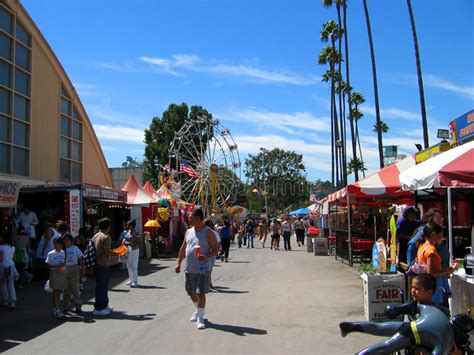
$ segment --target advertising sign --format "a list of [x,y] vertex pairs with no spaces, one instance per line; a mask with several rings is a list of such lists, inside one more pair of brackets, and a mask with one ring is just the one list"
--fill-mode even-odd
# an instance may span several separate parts
[[450,122],[449,126],[450,140],[451,145],[470,138],[474,138],[474,109],[462,115],[454,120]]
[[385,310],[386,306],[391,305],[401,304],[402,299],[401,298],[400,291],[405,292],[405,276],[400,273],[395,274],[369,275],[364,272],[361,276],[364,286],[364,311],[366,319],[370,321],[386,321],[388,320],[385,314]]
[[70,232],[75,238],[79,234],[79,230],[81,222],[81,211],[80,194],[80,190],[69,190],[69,215]]
[[12,181],[4,180],[0,180],[0,207],[14,207],[16,206],[19,193],[21,185],[21,183]]

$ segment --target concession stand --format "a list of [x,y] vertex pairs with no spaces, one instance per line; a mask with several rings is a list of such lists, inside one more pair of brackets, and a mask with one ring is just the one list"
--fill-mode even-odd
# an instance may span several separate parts
[[390,212],[390,207],[395,203],[405,203],[413,200],[413,193],[408,191],[401,191],[399,175],[416,164],[415,157],[411,155],[404,159],[388,166],[369,176],[345,187],[328,196],[330,221],[329,239],[333,238],[336,246],[336,257],[347,261],[351,267],[355,255],[361,260],[365,258],[370,259],[372,247],[377,237],[381,236],[385,238],[388,227],[388,216]]
[[[444,152],[404,172],[400,177],[401,185],[404,190],[416,192],[418,201],[437,201],[447,205],[448,225],[448,242],[451,261],[461,261],[469,252],[468,248],[473,248],[474,242],[474,140]],[[451,278],[451,285],[453,296],[451,300],[451,310],[453,314],[465,313],[469,309],[474,311],[474,279],[471,275],[467,275],[464,268],[460,268]]]

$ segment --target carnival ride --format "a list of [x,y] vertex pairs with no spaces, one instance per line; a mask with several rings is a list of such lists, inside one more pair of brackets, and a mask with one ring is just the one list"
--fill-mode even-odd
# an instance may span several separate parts
[[194,120],[188,120],[176,134],[170,145],[169,156],[169,165],[176,170],[174,178],[178,185],[183,200],[201,207],[207,215],[221,213],[235,202],[240,185],[241,171],[241,163],[237,145],[229,129],[222,126],[219,120],[214,120],[207,117],[199,117]]

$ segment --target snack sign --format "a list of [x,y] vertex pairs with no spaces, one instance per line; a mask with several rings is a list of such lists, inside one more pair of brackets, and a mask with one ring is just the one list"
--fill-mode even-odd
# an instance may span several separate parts
[[10,181],[4,180],[0,180],[0,207],[14,207],[16,206],[19,193],[21,185],[21,183],[17,182]]
[[474,136],[474,109],[462,115],[454,120],[450,122],[449,127],[450,139],[450,143],[453,144],[467,139]]

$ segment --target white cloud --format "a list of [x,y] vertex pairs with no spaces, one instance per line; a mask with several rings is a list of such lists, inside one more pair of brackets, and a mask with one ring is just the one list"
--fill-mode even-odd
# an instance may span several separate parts
[[174,70],[173,69],[174,63],[170,60],[169,59],[145,57],[140,57],[139,59],[144,62],[147,63],[152,64],[153,68],[159,72],[169,73],[170,74],[177,77],[184,76]]
[[253,108],[238,110],[240,109],[229,109],[227,113],[214,115],[217,117],[222,117],[226,120],[250,123],[255,125],[271,127],[273,129],[279,129],[291,134],[295,134],[299,132],[303,134],[307,131],[313,131],[330,132],[330,119],[327,117],[317,117],[308,112],[297,112],[291,113],[273,112],[266,110],[260,110]]
[[140,129],[132,128],[123,126],[109,125],[97,124],[93,124],[96,135],[100,139],[114,141],[118,141],[134,143],[143,143],[144,137],[144,131]]
[[[412,121],[417,121],[421,122],[421,113],[416,113],[400,109],[393,107],[389,108],[381,108],[380,113],[382,120],[385,118],[400,119]],[[374,116],[376,115],[374,106],[364,104],[361,107],[361,111],[365,114],[369,115]]]
[[129,61],[125,61],[121,63],[103,62],[92,61],[91,64],[97,67],[114,71],[128,73],[133,73],[138,72],[140,71],[138,67],[137,67]]
[[162,71],[177,76],[184,75],[177,70],[203,73],[211,73],[223,76],[229,76],[241,79],[251,80],[258,83],[280,83],[301,86],[306,86],[313,85],[320,82],[320,78],[313,75],[301,75],[281,70],[270,70],[258,67],[259,61],[255,59],[241,63],[225,63],[221,61],[209,60],[205,60],[196,55],[180,54],[174,54],[170,58],[150,57],[139,57],[141,61],[161,70]]
[[423,79],[426,86],[440,89],[452,92],[466,97],[474,101],[474,86],[464,86],[458,85],[438,77],[434,75],[424,75]]

